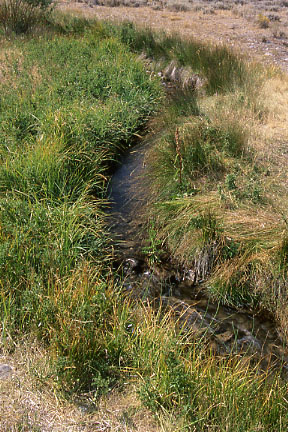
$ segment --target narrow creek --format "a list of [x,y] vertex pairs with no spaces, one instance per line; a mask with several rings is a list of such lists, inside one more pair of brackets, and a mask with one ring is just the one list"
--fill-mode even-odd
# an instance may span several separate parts
[[264,314],[250,311],[240,311],[211,302],[194,283],[189,271],[181,270],[168,261],[161,264],[149,265],[142,251],[143,245],[141,234],[143,230],[143,210],[149,197],[144,178],[146,174],[146,152],[152,144],[148,138],[131,149],[123,158],[111,181],[110,190],[111,207],[109,217],[110,229],[115,241],[115,254],[125,276],[125,288],[128,293],[139,298],[156,298],[159,303],[172,309],[176,317],[187,327],[195,333],[195,337],[205,337],[214,351],[219,354],[236,353],[247,353],[253,356],[256,361],[260,361],[264,368],[277,364],[283,366],[283,374],[288,378],[288,354],[279,334],[276,324]]

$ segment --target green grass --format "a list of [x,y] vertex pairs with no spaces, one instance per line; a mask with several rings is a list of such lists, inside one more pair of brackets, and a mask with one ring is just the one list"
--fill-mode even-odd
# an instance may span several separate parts
[[136,29],[132,23],[126,22],[120,28],[120,35],[123,42],[137,52],[143,52],[150,58],[162,61],[164,60],[164,64],[168,62],[175,61],[180,66],[190,67],[194,73],[200,74],[206,80],[206,89],[209,94],[213,94],[216,92],[227,92],[232,91],[237,87],[243,87],[257,85],[257,80],[247,83],[247,65],[240,56],[233,53],[230,49],[225,46],[217,46],[204,43],[192,38],[184,39],[175,34],[170,36],[164,33],[156,33],[148,29]]
[[[97,26],[78,26],[76,19],[68,29],[60,23],[53,35],[50,27],[47,32],[33,38],[15,39],[3,63],[1,89],[0,116],[1,121],[0,138],[0,223],[1,227],[0,242],[1,312],[5,330],[2,336],[6,344],[16,334],[35,332],[55,354],[59,372],[70,384],[72,389],[89,388],[96,379],[98,371],[105,387],[105,355],[106,344],[100,342],[106,324],[103,316],[110,316],[112,308],[108,293],[113,282],[113,276],[110,283],[111,251],[110,240],[105,230],[103,209],[105,205],[108,176],[112,166],[157,108],[162,95],[158,80],[150,78],[143,66],[116,36],[103,37]],[[118,364],[114,358],[107,364]]]
[[288,419],[286,409],[285,392],[288,386],[282,382],[279,376],[263,372],[258,364],[254,365],[252,360],[230,355],[217,358],[203,342],[195,340],[189,332],[181,335],[176,323],[168,313],[164,315],[160,312],[154,314],[150,307],[138,312],[138,320],[132,319],[130,339],[128,345],[132,360],[131,366],[140,374],[142,382],[139,391],[140,396],[144,404],[161,420],[173,419],[168,430],[195,431],[239,431],[271,430],[276,431],[285,430]]

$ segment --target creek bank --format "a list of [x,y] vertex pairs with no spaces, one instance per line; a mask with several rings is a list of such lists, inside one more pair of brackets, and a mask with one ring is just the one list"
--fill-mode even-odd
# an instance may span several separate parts
[[[146,230],[147,208],[151,202],[149,194],[149,172],[147,164],[147,156],[162,131],[153,134],[149,131],[144,138],[139,136],[139,142],[124,155],[120,164],[112,177],[110,185],[110,196],[111,206],[108,219],[115,246],[115,263],[124,276],[124,287],[128,296],[138,299],[154,301],[155,305],[169,309],[178,321],[181,329],[188,329],[194,333],[196,338],[205,338],[214,352],[220,355],[234,353],[249,354],[266,368],[275,362],[283,367],[284,374],[288,373],[288,353],[276,324],[269,312],[228,307],[212,301],[205,293],[203,286],[212,269],[214,258],[217,254],[217,241],[205,247],[189,268],[180,267],[165,251],[161,251],[161,261],[154,253],[151,239],[148,247]],[[167,97],[176,100],[179,92],[187,89],[189,93],[201,89],[205,81],[188,68],[179,67],[172,61],[161,72],[157,71],[160,67],[152,63],[144,57],[148,69],[159,76],[166,91]]]
[[275,363],[282,366],[285,377],[288,372],[288,356],[275,323],[272,319],[257,311],[238,310],[212,302],[204,295],[201,284],[195,276],[195,269],[182,269],[178,267],[167,257],[165,262],[150,264],[143,253],[144,210],[148,200],[147,189],[143,188],[146,164],[145,159],[146,152],[151,144],[149,139],[133,148],[122,158],[122,163],[116,171],[111,180],[110,192],[111,208],[109,219],[111,232],[115,240],[115,252],[117,267],[119,264],[124,277],[124,289],[128,295],[138,299],[154,301],[156,305],[169,309],[178,321],[182,330],[189,329],[198,338],[204,338],[216,354],[225,355],[232,353],[249,354],[266,369]]

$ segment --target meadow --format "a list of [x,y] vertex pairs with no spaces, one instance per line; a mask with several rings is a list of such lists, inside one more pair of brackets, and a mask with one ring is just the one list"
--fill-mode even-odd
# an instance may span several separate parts
[[[286,302],[287,243],[285,218],[271,202],[277,186],[277,197],[284,207],[281,185],[270,182],[271,176],[257,146],[262,125],[284,114],[266,105],[265,92],[269,87],[280,98],[287,79],[274,71],[265,71],[259,66],[247,63],[228,49],[141,30],[128,23],[119,26],[54,13],[45,19],[40,27],[24,35],[1,34],[0,167],[0,198],[1,350],[12,355],[22,340],[37,340],[45,351],[49,366],[44,375],[37,376],[37,386],[48,386],[64,399],[86,398],[96,411],[100,401],[116,389],[120,394],[128,383],[135,385],[138,398],[164,431],[285,431],[288,425],[287,402],[287,384],[275,367],[264,371],[252,357],[229,353],[225,356],[216,356],[203,339],[196,339],[192,332],[183,332],[169,311],[153,308],[151,299],[133,300],[124,294],[121,277],[113,267],[113,242],[110,238],[105,220],[109,177],[121,155],[134,141],[139,132],[144,133],[148,120],[155,117],[154,128],[161,131],[161,137],[151,152],[149,180],[153,199],[147,211],[147,223],[156,226],[160,243],[182,266],[197,262],[200,269],[204,250],[214,247],[208,273],[197,275],[207,280],[206,293],[226,304],[266,308],[273,312],[285,335],[285,315],[280,306]],[[172,63],[199,75],[201,84],[198,90],[180,90],[178,99],[166,97],[157,74]],[[40,419],[13,418],[13,410],[3,426],[3,430],[41,430]]]

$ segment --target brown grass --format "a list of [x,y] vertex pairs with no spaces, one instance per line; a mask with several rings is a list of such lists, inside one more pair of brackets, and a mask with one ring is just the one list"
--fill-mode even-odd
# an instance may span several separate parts
[[3,350],[0,359],[1,364],[9,364],[13,369],[13,373],[4,379],[0,379],[0,432],[33,431],[62,432],[66,431],[73,432],[99,431],[128,432],[132,431],[145,432],[157,432],[161,430],[156,424],[148,410],[141,407],[134,385],[130,384],[123,392],[116,389],[98,403],[88,394],[73,403],[62,399],[57,390],[57,383],[49,362],[49,353],[37,341],[24,340],[16,346],[13,354],[9,354]]
[[[96,17],[100,19],[107,19],[115,22],[130,20],[138,25],[180,34],[184,37],[193,37],[214,43],[227,43],[246,52],[249,56],[265,62],[276,64],[288,70],[287,50],[283,44],[283,40],[274,36],[272,26],[268,29],[260,29],[257,23],[257,14],[265,12],[265,5],[262,1],[260,11],[256,0],[242,5],[235,6],[231,9],[217,9],[217,2],[193,1],[193,10],[177,12],[177,17],[181,19],[181,26],[179,20],[170,20],[175,16],[175,11],[163,10],[154,10],[150,7],[143,7],[139,1],[140,7],[134,8],[125,6],[115,7],[99,6],[93,7],[93,4],[69,2],[60,3],[59,8],[89,17]],[[281,6],[281,1],[276,2],[280,8],[279,14],[281,21],[277,23],[277,29],[284,34],[288,21],[286,12],[287,8]],[[206,13],[212,4],[214,13]],[[263,37],[269,40],[269,45],[263,41]],[[191,4],[184,0],[179,4]],[[232,5],[230,0],[223,3]],[[169,18],[169,26],[166,25]],[[268,15],[272,13],[268,11]]]
[[49,365],[47,353],[38,343],[31,341],[24,341],[16,346],[13,354],[8,354],[3,352],[0,359],[2,363],[6,363],[12,366],[13,370],[13,374],[0,381],[0,407],[1,431],[38,430],[53,431],[77,431],[84,430],[79,427],[82,422],[82,416],[81,411],[74,406],[66,402],[62,402],[54,391],[54,386],[53,381],[48,378],[51,371]]

